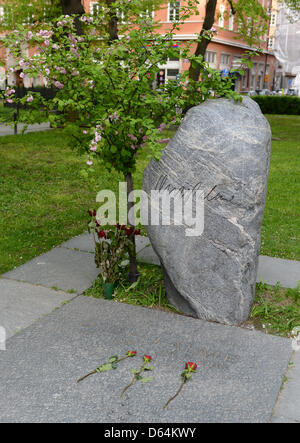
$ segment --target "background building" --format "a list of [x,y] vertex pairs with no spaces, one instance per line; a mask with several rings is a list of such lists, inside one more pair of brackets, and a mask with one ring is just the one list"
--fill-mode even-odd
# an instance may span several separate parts
[[293,89],[296,94],[300,96],[300,24],[299,17],[291,18],[291,12],[286,8],[281,5],[277,8],[276,17],[276,28],[274,32],[275,37],[274,42],[274,50],[277,60],[275,80],[275,89],[281,89],[283,93],[292,92],[289,90]]
[[[237,32],[237,24],[234,17],[230,12],[229,2],[225,0],[220,0],[217,6],[216,21],[214,25],[218,32],[209,44],[205,56],[206,60],[212,68],[220,71],[222,75],[226,76],[231,68],[239,68],[240,60],[247,50],[252,49],[239,36]],[[275,59],[273,50],[275,45],[277,12],[277,0],[260,0],[270,15],[270,19],[268,33],[264,36],[263,53],[259,56],[254,56],[252,69],[245,69],[245,75],[235,80],[234,90],[243,92],[267,89],[271,90],[277,83],[277,79],[280,73],[278,65],[276,80],[275,76]],[[205,0],[199,6],[199,15],[191,16],[181,27],[176,36],[176,41],[178,46],[179,56],[171,60],[161,67],[161,77],[164,82],[175,78],[181,73],[189,68],[189,64],[180,58],[180,47],[184,46],[185,42],[193,42],[201,30],[205,14]],[[5,50],[2,46],[0,50],[0,56],[6,60],[6,66],[0,69],[0,84],[5,84],[28,87],[37,86],[45,84],[43,77],[32,80],[28,78],[22,79],[19,72],[10,72],[9,68],[15,63],[10,57],[5,55]],[[153,12],[154,19],[161,23],[160,33],[164,33],[169,29],[173,21],[179,18],[180,9],[187,1],[172,1],[164,4],[158,11]],[[101,6],[98,1],[82,0],[86,13],[96,13]],[[31,55],[32,49],[24,47],[24,55]],[[4,16],[4,9],[0,6],[0,21]]]

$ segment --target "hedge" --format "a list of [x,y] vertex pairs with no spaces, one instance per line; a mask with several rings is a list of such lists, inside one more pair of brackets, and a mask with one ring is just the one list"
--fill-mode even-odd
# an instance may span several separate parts
[[259,105],[263,114],[279,114],[296,115],[300,115],[300,98],[293,96],[252,96],[251,98],[256,101]]

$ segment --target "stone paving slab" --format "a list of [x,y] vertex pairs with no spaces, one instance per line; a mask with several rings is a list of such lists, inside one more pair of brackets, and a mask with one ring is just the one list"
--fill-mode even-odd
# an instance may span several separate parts
[[[298,281],[300,281],[300,261],[287,260],[265,256],[260,256],[259,261],[257,277],[257,282],[262,281],[268,283],[266,284],[274,285],[279,281],[282,287],[297,287]],[[150,243],[148,237],[141,237],[136,237],[138,260],[142,262],[160,265],[160,262]],[[94,252],[94,246],[92,237],[89,233],[85,233],[70,240],[59,246],[72,249],[76,248],[82,251]]]
[[[29,125],[28,126],[26,130],[25,133],[43,131],[52,129],[49,123],[43,123],[39,124],[38,123]],[[1,124],[0,125],[0,136],[13,135],[14,135],[14,128]],[[19,125],[18,123],[18,134],[21,134],[24,124],[20,123]]]
[[274,417],[272,418],[272,422],[278,422],[279,419],[282,422],[296,422],[300,423],[300,351],[296,351],[293,355],[291,361],[292,364],[289,369],[286,375],[288,380],[285,383],[284,388],[281,392],[277,403],[274,410]]
[[63,302],[69,300],[75,296],[60,291],[56,291],[27,283],[0,278],[0,326],[5,328],[6,332],[6,338],[10,337],[20,330],[25,328],[45,315],[53,311],[55,308],[60,307]]
[[37,284],[50,288],[55,287],[66,291],[72,289],[77,293],[81,293],[91,286],[99,273],[94,261],[94,255],[86,252],[76,251],[64,248],[55,248],[50,251],[37,257],[15,269],[3,275],[5,278]]
[[[160,262],[158,257],[155,253],[148,238],[143,236],[136,236],[136,245],[137,257],[138,261],[146,263],[160,265]],[[94,241],[92,235],[88,233],[84,233],[84,234],[74,237],[68,241],[60,245],[60,247],[94,253]]]
[[[292,351],[290,340],[240,328],[220,325],[164,312],[80,296],[7,341],[7,350],[1,353],[0,370],[0,422],[112,422],[117,423],[164,422],[168,423],[205,422],[268,422],[270,418]],[[120,400],[120,393],[131,378],[130,368],[140,368],[143,353],[152,355],[154,369],[152,382],[144,384],[139,382],[130,388]],[[138,356],[120,363],[117,370],[92,376],[77,385],[76,380],[105,361],[113,354],[123,355],[128,349],[137,350]],[[198,361],[198,371],[184,387],[180,395],[163,411],[163,405],[177,390],[181,381],[180,377],[185,361]]]
[[263,281],[271,285],[276,285],[277,282],[280,282],[281,286],[285,288],[296,288],[300,280],[300,261],[296,261],[276,258],[272,257],[264,256],[260,256],[258,270],[257,281]]
[[300,424],[300,422],[283,417],[273,416],[271,422],[273,424],[277,423],[277,424],[281,423],[280,424],[284,423],[285,424],[289,423],[290,424]]

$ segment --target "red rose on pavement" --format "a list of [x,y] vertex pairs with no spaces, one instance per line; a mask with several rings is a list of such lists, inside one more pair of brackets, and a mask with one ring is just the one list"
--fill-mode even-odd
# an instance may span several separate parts
[[193,370],[196,370],[197,368],[197,364],[192,362],[187,362],[185,366],[186,369],[190,369],[189,368]]
[[101,230],[101,232],[100,230],[98,234],[99,238],[106,238],[106,234],[105,231]]
[[128,351],[127,354],[129,356],[135,356],[136,355],[136,351]]
[[152,359],[153,358],[149,355],[144,355],[144,359],[150,362]]

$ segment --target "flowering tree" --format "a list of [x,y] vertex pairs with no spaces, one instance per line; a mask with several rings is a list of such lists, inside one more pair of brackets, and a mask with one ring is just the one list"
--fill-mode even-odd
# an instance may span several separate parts
[[[17,62],[12,70],[22,70],[22,75],[32,77],[43,75],[49,85],[57,91],[55,98],[47,101],[37,93],[31,92],[21,99],[15,99],[13,87],[4,91],[8,102],[18,101],[34,110],[44,110],[39,115],[49,120],[53,126],[63,127],[72,136],[73,146],[84,155],[87,167],[86,176],[93,172],[93,163],[100,158],[104,167],[109,170],[113,168],[124,175],[130,193],[133,188],[132,174],[135,170],[138,153],[146,147],[157,160],[161,150],[162,144],[169,141],[161,138],[161,132],[172,124],[180,121],[178,110],[202,102],[211,96],[212,90],[217,96],[238,97],[231,89],[231,79],[222,79],[217,71],[212,69],[204,62],[203,57],[194,55],[187,44],[182,50],[181,56],[192,64],[200,65],[202,74],[201,83],[188,80],[188,72],[176,81],[171,81],[157,89],[155,83],[161,65],[174,56],[177,50],[174,40],[175,33],[180,23],[176,22],[166,35],[160,35],[157,31],[157,26],[149,16],[140,13],[140,1],[132,0],[130,4],[122,0],[118,0],[108,7],[103,7],[96,18],[87,14],[80,17],[82,33],[77,34],[76,16],[62,16],[37,31],[19,27],[6,36],[4,43]],[[198,3],[190,1],[186,8],[181,11],[181,22],[189,17]],[[38,51],[31,58],[23,56],[22,49],[24,42]],[[134,253],[130,260],[130,269],[132,276],[137,274]],[[117,15],[123,14],[124,22],[118,25],[118,34],[113,24]],[[31,117],[26,115],[27,122],[34,121],[34,112]]]

